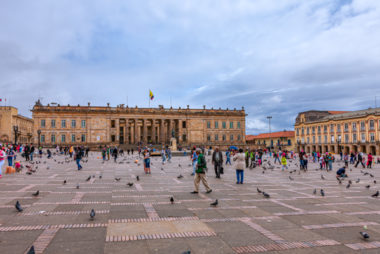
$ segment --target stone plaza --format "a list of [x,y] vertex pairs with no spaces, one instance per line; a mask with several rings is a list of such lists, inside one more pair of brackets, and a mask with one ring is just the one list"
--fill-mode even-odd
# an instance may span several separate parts
[[[142,164],[137,155],[120,157],[116,163],[112,160],[102,163],[100,153],[92,152],[88,158],[84,159],[83,170],[77,171],[75,162],[61,155],[48,159],[34,158],[42,163],[32,165],[37,172],[28,176],[24,171],[18,174],[4,175],[0,182],[0,253],[26,253],[33,244],[36,253],[177,253],[255,253],[380,253],[380,204],[378,199],[370,196],[378,190],[378,176],[379,164],[375,164],[373,169],[361,169],[350,166],[348,172],[352,185],[347,189],[348,179],[339,184],[335,176],[335,170],[343,164],[337,161],[332,172],[320,171],[318,163],[310,163],[308,172],[299,172],[297,159],[290,162],[290,169],[282,172],[279,165],[268,166],[269,157],[263,166],[245,170],[244,185],[237,185],[234,166],[226,166],[221,179],[216,178],[208,155],[208,182],[213,191],[207,195],[201,183],[199,194],[190,194],[194,189],[193,179],[189,156],[172,158],[172,162],[162,165],[160,157],[152,157],[151,175],[145,175]],[[363,240],[359,231],[366,231],[370,236],[370,240]],[[24,210],[18,213],[14,207],[17,200]],[[269,194],[271,198],[266,198],[258,192],[257,188]],[[92,208],[96,213],[94,220],[89,219]],[[217,199],[219,203],[215,208],[209,205]],[[324,190],[326,196],[320,196],[320,189]],[[40,193],[37,197],[32,196],[38,189]],[[170,201],[170,197],[174,197],[174,205]],[[126,183],[134,183],[131,187]]]

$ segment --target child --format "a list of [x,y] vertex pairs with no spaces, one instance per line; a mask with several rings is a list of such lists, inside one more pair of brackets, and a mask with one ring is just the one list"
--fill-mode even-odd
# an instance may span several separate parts
[[21,170],[21,165],[20,161],[15,161],[15,168],[16,172],[20,172]]
[[288,169],[287,164],[287,160],[284,152],[282,155],[281,164],[282,162],[282,170],[283,172],[285,168]]

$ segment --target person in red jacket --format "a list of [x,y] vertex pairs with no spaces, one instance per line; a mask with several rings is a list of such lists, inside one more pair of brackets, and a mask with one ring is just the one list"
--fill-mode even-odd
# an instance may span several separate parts
[[367,168],[372,168],[372,165],[373,157],[371,153],[369,153],[368,156]]

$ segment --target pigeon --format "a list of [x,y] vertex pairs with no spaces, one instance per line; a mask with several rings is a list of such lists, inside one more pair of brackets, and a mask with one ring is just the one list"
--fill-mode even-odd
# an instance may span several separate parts
[[289,177],[289,178],[292,182],[294,179],[290,176]]
[[211,203],[210,206],[212,206],[216,207],[218,204],[218,199],[216,199],[215,202]]
[[120,176],[119,178],[115,178],[116,181],[120,181],[121,180]]
[[325,196],[324,190],[322,188],[320,191],[321,196]]
[[95,175],[93,175],[92,178],[95,178]]
[[258,188],[257,187],[257,192],[260,193],[262,193],[262,191]]
[[79,184],[77,184],[76,187],[76,189],[79,189]]
[[139,176],[136,176],[136,180],[139,181],[140,180]]
[[181,168],[182,167],[181,164],[179,164],[177,165]]
[[270,195],[268,193],[264,192],[262,192],[263,196],[266,198],[270,198]]
[[352,182],[350,179],[348,182],[351,186]]
[[378,190],[375,194],[371,195],[371,197],[378,197],[379,196],[379,192]]
[[64,179],[63,184],[66,184],[67,182],[67,180],[65,180]]
[[163,170],[165,169],[161,167],[162,172]]
[[85,180],[88,181],[91,179],[91,176],[90,176]]
[[373,182],[375,185],[377,183],[375,179]]
[[184,177],[180,174],[180,175],[176,177],[179,179],[183,178]]
[[131,182],[130,182],[126,184],[130,187],[131,187],[135,184]]
[[35,251],[34,246],[31,246],[31,247],[27,253],[28,254],[35,254]]
[[351,184],[349,182],[348,185],[346,187],[347,189],[350,188]]
[[321,176],[321,179],[324,180],[325,180],[325,178],[322,174]]
[[19,202],[20,201],[16,201],[15,208],[16,208],[18,212],[22,212],[23,210]]
[[356,183],[359,183],[360,181],[359,177],[356,181]]
[[372,179],[374,176],[373,174],[369,174]]
[[366,240],[370,238],[369,234],[365,232],[360,232],[360,234],[363,238],[364,239]]
[[316,195],[317,191],[317,189],[314,189],[313,194]]
[[35,196],[38,196],[39,194],[39,190],[36,191],[36,192],[31,195]]
[[102,179],[102,175],[99,175],[99,179]]
[[174,204],[174,198],[172,196],[170,199],[171,204]]
[[95,216],[95,211],[93,208],[90,213],[90,216],[91,220],[94,220]]
[[265,171],[262,171],[262,174],[265,174]]
[[370,187],[370,185],[367,185],[366,188],[369,189]]

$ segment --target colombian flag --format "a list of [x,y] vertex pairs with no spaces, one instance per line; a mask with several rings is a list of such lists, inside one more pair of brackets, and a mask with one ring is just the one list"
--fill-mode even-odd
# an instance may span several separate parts
[[149,96],[150,100],[153,100],[154,98],[154,96],[151,90],[149,90]]

